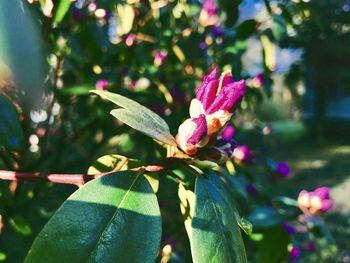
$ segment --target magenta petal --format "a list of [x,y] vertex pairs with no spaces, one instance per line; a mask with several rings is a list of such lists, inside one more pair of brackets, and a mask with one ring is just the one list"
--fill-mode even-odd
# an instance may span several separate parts
[[209,114],[213,113],[219,110],[226,110],[232,112],[234,111],[241,101],[245,93],[245,82],[246,81],[242,80],[241,81],[235,82],[225,86],[223,86],[218,95],[214,101],[210,106],[207,111],[208,115]]
[[204,90],[203,94],[200,99],[199,99],[203,106],[204,110],[208,113],[209,113],[208,110],[216,99],[216,95],[218,86],[219,84],[219,80],[211,80],[206,86]]
[[330,190],[329,187],[320,187],[316,189],[315,189],[313,193],[314,195],[318,196],[321,200],[328,199],[329,197]]
[[322,206],[320,210],[323,212],[327,212],[333,205],[333,201],[331,200],[323,200],[322,202]]
[[217,79],[218,69],[217,67],[214,67],[210,73],[204,76],[201,86],[198,88],[196,94],[196,98],[201,101],[201,97],[202,98],[204,94],[206,89],[209,82]]
[[202,114],[197,118],[193,118],[192,120],[196,125],[197,126],[196,129],[192,135],[188,140],[187,143],[195,145],[197,144],[207,135],[208,131],[206,119],[204,114]]
[[228,74],[227,74],[223,77],[222,84],[223,87],[228,85],[234,82],[233,78],[231,74],[232,73]]

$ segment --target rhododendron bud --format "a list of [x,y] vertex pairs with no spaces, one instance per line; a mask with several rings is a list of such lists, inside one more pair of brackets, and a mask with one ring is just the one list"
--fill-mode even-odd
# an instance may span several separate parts
[[305,190],[301,191],[298,198],[298,204],[301,209],[305,211],[305,210],[314,215],[320,212],[327,212],[333,205],[333,201],[329,199],[329,191],[330,191],[328,187],[321,187],[316,189],[312,192],[308,192]]
[[205,146],[209,141],[207,125],[205,117],[203,114],[196,118],[192,118],[188,119],[182,123],[179,127],[178,132],[176,139],[177,143],[182,150],[187,154],[192,155],[196,153],[198,149]]
[[97,81],[96,84],[96,89],[99,90],[107,90],[107,88],[109,84],[108,80],[102,79],[101,79]]
[[253,155],[252,157],[252,152],[247,145],[239,145],[241,146],[237,146],[234,150],[232,156],[239,161],[248,162],[252,161]]
[[245,80],[237,81],[237,82],[233,80],[231,72],[224,72],[219,79],[217,77],[218,69],[214,68],[209,74],[205,76],[201,85],[196,92],[196,98],[191,101],[190,110],[190,117],[197,117],[201,114],[205,114],[208,127],[208,134],[210,135],[218,131],[222,127],[223,127],[230,118],[237,107],[240,103],[245,93]]

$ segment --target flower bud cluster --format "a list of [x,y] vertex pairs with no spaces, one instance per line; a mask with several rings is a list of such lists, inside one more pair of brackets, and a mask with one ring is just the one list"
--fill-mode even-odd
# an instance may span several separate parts
[[192,99],[190,106],[190,118],[188,119],[180,125],[176,139],[179,146],[185,153],[192,155],[196,153],[199,148],[203,147],[208,143],[210,138],[220,130],[230,119],[233,113],[240,103],[245,93],[245,89],[246,85],[244,80],[238,81],[233,80],[231,72],[223,72],[219,78],[217,76],[219,70],[215,67],[208,75],[204,76],[203,82],[196,92],[196,98]]

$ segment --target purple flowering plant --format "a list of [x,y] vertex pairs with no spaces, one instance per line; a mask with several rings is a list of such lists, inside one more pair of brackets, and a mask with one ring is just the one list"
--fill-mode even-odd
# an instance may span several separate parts
[[[11,262],[194,262],[296,262],[322,253],[324,244],[332,239],[322,218],[332,209],[334,203],[329,187],[303,190],[298,195],[289,190],[288,185],[293,176],[292,165],[282,160],[278,162],[271,159],[265,145],[255,138],[275,140],[273,127],[260,122],[247,132],[245,116],[258,100],[254,97],[266,91],[272,81],[270,69],[263,67],[252,74],[242,68],[241,55],[246,51],[248,39],[256,34],[268,45],[269,29],[263,29],[259,22],[251,20],[235,26],[238,17],[231,14],[240,2],[214,0],[194,1],[41,1],[28,1],[40,20],[50,54],[43,60],[49,62],[50,72],[47,76],[47,84],[52,83],[54,89],[47,98],[51,110],[20,109],[22,92],[10,93],[23,80],[14,78],[0,62],[0,168],[8,166],[7,170],[0,170],[0,179],[13,180],[8,184],[0,184],[0,243],[4,245],[0,250],[0,260]],[[28,77],[37,60],[22,60],[18,64],[23,64]],[[10,14],[13,8],[2,8],[0,13],[10,19],[9,25],[16,24]],[[15,241],[26,243],[18,258]],[[40,185],[26,184],[21,181],[45,181]],[[37,216],[39,224],[31,228],[33,214]],[[49,170],[57,170],[68,174],[45,174]],[[271,54],[264,49],[266,61],[272,59]],[[0,5],[10,5],[18,1],[3,1]],[[74,189],[57,184],[75,185]],[[276,6],[272,6],[272,12],[280,12]],[[29,27],[24,27],[23,37]]]

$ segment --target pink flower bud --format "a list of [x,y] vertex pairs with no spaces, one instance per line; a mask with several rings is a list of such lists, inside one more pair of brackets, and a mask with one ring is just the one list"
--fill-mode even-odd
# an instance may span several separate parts
[[102,79],[101,79],[97,81],[96,84],[96,89],[99,90],[106,90],[109,84],[108,80]]
[[179,127],[178,132],[176,139],[177,143],[182,150],[187,154],[192,155],[196,153],[198,149],[205,146],[209,141],[207,125],[205,117],[202,113],[198,118],[192,118],[188,119],[182,123]]
[[245,80],[237,81],[237,82],[233,80],[231,72],[224,72],[219,79],[217,77],[218,69],[215,67],[208,75],[204,76],[203,82],[196,92],[196,98],[191,101],[190,110],[190,117],[197,117],[201,114],[205,114],[208,126],[208,134],[210,135],[218,131],[222,127],[224,126],[240,103],[245,93]]
[[237,146],[234,150],[232,156],[239,161],[248,162],[252,161],[252,152],[247,145],[239,145],[241,146]]

